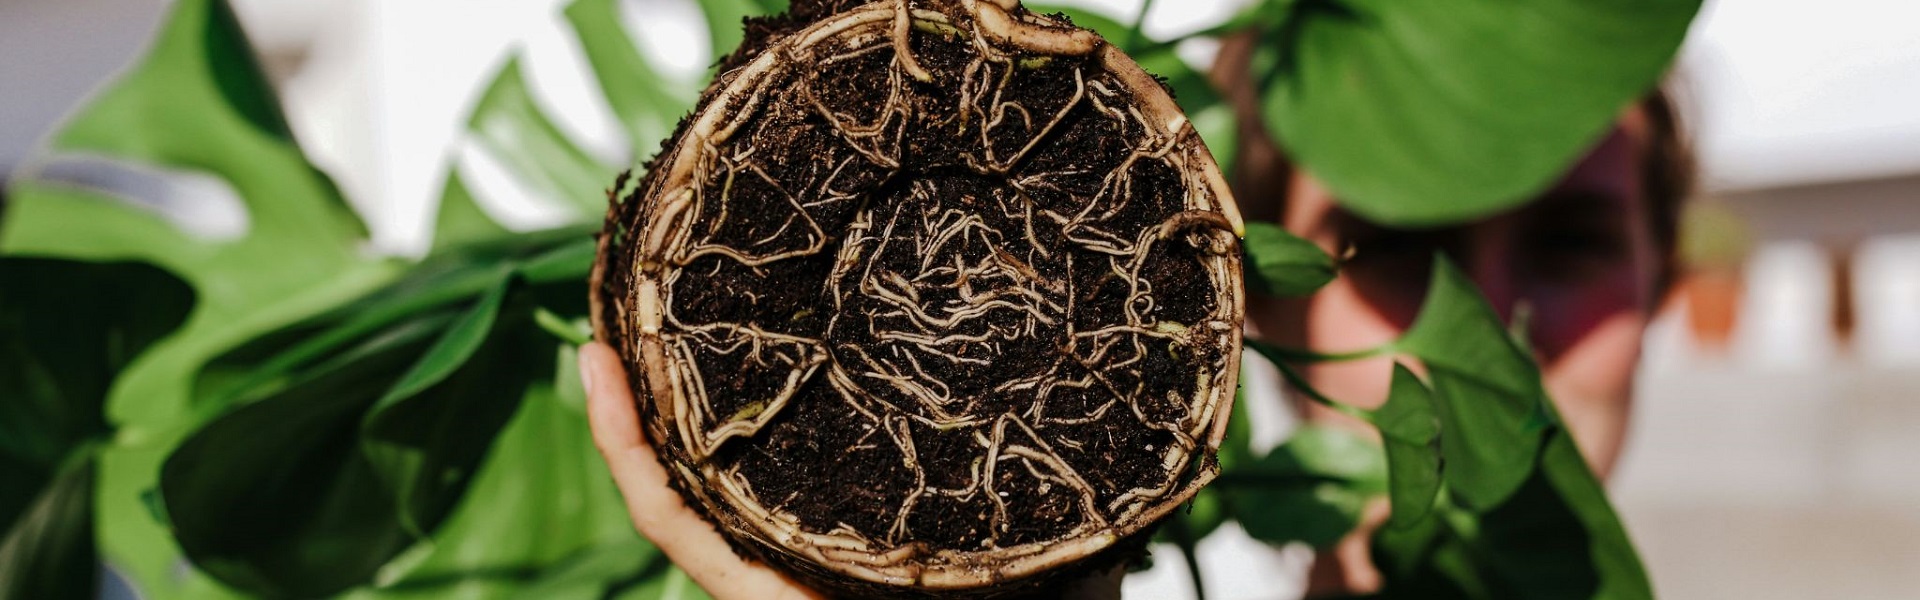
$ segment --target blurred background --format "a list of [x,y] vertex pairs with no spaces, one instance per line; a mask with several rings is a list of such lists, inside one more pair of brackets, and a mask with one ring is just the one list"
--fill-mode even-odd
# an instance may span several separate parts
[[[1782,0],[1710,0],[1693,28],[1671,80],[1700,157],[1703,187],[1685,224],[1688,274],[1648,338],[1633,438],[1611,490],[1663,597],[1911,599],[1920,582],[1920,411],[1920,35],[1920,5],[1906,0],[1831,0],[1818,7]],[[281,93],[302,142],[370,222],[376,253],[424,254],[431,207],[450,163],[476,188],[485,207],[527,228],[553,222],[566,214],[519,192],[462,133],[469,103],[511,46],[523,46],[536,94],[590,153],[613,165],[630,160],[570,38],[562,34],[556,0],[233,0]],[[27,159],[59,119],[142,50],[168,4],[161,0],[0,0],[0,175],[34,167]],[[677,0],[627,0],[623,14],[647,52],[674,77],[697,81],[711,60],[696,11]],[[1146,34],[1163,37],[1204,28],[1233,14],[1234,0],[1159,2],[1147,16]],[[1150,575],[1128,585],[1143,596],[1184,593],[1185,577]],[[1062,0],[1128,20],[1138,9],[1135,0]],[[1222,572],[1212,590],[1237,598],[1282,592],[1232,585],[1245,578]],[[1181,56],[1204,68],[1215,48],[1198,40],[1181,47]]]

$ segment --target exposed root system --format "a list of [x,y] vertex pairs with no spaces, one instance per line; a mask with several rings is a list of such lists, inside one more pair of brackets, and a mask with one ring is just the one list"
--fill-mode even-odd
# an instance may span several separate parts
[[971,591],[976,595],[1008,594],[1050,581],[1035,575],[1085,561],[1150,527],[1208,481],[1235,390],[1241,316],[1238,218],[1213,160],[1160,84],[1093,33],[1027,11],[1012,0],[883,0],[794,27],[747,61],[737,56],[639,184],[617,190],[596,268],[596,329],[632,366],[647,429],[685,494],[743,548],[825,586],[848,593]]

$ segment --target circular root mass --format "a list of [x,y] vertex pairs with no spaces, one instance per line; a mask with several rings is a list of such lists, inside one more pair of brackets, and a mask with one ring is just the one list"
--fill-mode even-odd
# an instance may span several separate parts
[[770,43],[721,77],[638,185],[617,190],[596,269],[596,331],[627,359],[647,432],[684,495],[742,549],[830,590],[858,594],[971,591],[974,596],[1031,591],[1125,540],[1135,540],[1208,481],[1235,390],[1241,316],[1238,218],[1213,160],[1160,84],[1095,35],[1017,7],[982,0],[966,3],[882,2],[831,15]]

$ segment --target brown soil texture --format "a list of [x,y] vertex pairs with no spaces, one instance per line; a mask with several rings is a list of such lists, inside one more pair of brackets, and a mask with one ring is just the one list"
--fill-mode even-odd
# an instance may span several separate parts
[[[1221,331],[1240,327],[1229,294],[1207,268],[1232,241],[1223,219],[1196,218],[1189,202],[1192,184],[1165,150],[1173,144],[1144,125],[1134,97],[1092,57],[983,57],[966,34],[915,31],[911,52],[933,77],[922,83],[900,72],[891,43],[828,43],[807,66],[770,74],[754,112],[728,141],[700,152],[686,241],[660,257],[608,256],[608,297],[633,296],[620,272],[658,260],[665,354],[684,372],[671,385],[692,407],[674,424],[652,423],[649,431],[670,461],[712,467],[768,511],[796,521],[800,531],[856,539],[881,552],[912,544],[922,553],[987,551],[1108,531],[1178,485],[1210,450],[1195,426],[1205,383],[1230,366]],[[612,213],[617,246],[627,246],[659,211],[659,173],[675,158],[663,157]],[[604,314],[643,394],[664,387],[643,380],[623,314]],[[790,32],[795,24],[774,20],[750,25]],[[660,419],[655,402],[642,400],[643,419]],[[718,494],[711,481],[693,497]]]

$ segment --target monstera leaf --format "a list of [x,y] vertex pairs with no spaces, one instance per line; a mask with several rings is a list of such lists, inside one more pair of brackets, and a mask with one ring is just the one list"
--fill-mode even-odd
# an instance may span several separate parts
[[1547,0],[1523,2],[1468,0],[1409,2],[1390,0],[1267,0],[1257,10],[1263,17],[1261,91],[1265,122],[1295,160],[1327,185],[1345,206],[1380,223],[1403,226],[1431,225],[1476,218],[1516,205],[1547,186],[1604,135],[1620,112],[1652,87],[1669,64],[1701,2],[1697,0]]

